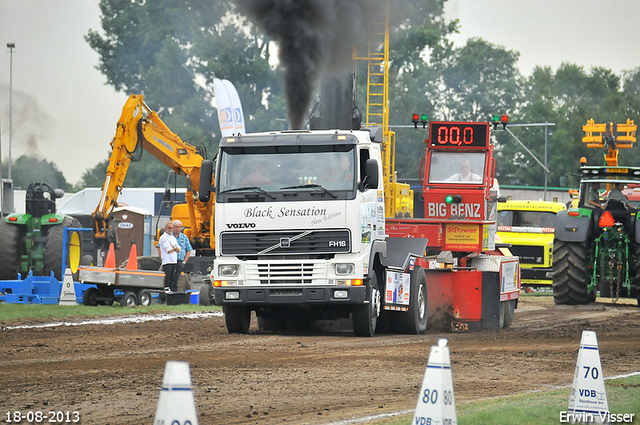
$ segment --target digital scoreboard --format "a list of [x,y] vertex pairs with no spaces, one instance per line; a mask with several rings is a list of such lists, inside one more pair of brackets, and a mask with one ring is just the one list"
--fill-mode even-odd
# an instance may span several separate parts
[[466,122],[430,122],[430,128],[429,132],[430,136],[428,146],[431,148],[449,148],[453,149],[460,148],[487,148],[489,145],[489,135],[490,123]]

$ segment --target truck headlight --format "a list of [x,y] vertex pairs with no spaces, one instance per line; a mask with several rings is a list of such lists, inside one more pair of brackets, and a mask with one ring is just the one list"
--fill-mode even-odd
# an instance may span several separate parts
[[218,266],[218,270],[219,276],[224,277],[236,277],[238,276],[240,267],[236,264],[222,264]]
[[353,275],[354,274],[355,266],[353,263],[336,263],[334,267],[335,273],[336,275],[343,276]]

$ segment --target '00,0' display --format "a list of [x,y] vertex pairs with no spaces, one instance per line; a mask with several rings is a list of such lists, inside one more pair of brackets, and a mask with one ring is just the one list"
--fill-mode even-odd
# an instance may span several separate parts
[[487,138],[488,124],[480,123],[451,123],[435,122],[431,124],[431,146],[468,147],[485,147],[487,143]]

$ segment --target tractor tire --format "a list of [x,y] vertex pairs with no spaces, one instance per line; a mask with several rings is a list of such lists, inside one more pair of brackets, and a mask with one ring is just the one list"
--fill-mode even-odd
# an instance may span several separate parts
[[22,240],[21,229],[16,225],[8,224],[2,219],[0,222],[0,280],[17,280],[19,272],[22,248]]
[[64,227],[72,227],[77,228],[81,227],[80,222],[76,219],[72,217],[65,217],[62,224],[56,225],[50,228],[47,233],[47,238],[45,246],[44,263],[44,271],[46,276],[49,276],[52,270],[54,273],[54,277],[58,280],[62,280],[63,274],[62,265],[63,249],[64,251],[63,243]]
[[248,334],[251,320],[251,310],[245,306],[237,305],[227,305],[223,307],[226,326],[229,333]]
[[500,329],[506,329],[510,327],[513,321],[515,312],[516,300],[511,300],[507,301],[502,301],[500,307]]
[[427,285],[426,276],[422,267],[416,266],[411,273],[410,282],[410,298],[409,311],[405,312],[395,312],[392,321],[392,325],[396,333],[403,334],[422,334],[426,332],[427,326]]
[[371,337],[374,335],[377,323],[378,316],[380,312],[381,303],[380,294],[376,273],[372,271],[372,276],[370,279],[369,302],[355,307],[352,313],[352,317],[353,331],[356,336],[365,337]]
[[588,271],[588,265],[589,257],[586,243],[566,242],[560,241],[556,239],[554,242],[553,277],[553,292],[555,305],[566,305],[587,304],[595,298],[589,295],[587,291],[589,282]]

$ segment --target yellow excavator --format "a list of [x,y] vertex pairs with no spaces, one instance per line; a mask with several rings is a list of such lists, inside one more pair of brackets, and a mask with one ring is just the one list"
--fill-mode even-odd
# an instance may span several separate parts
[[198,198],[202,162],[206,155],[204,148],[197,148],[181,140],[160,118],[157,113],[148,107],[144,102],[143,94],[130,96],[124,106],[117,127],[116,134],[111,144],[112,151],[99,203],[92,215],[94,222],[94,230],[96,245],[101,249],[106,249],[114,240],[115,231],[112,216],[113,209],[118,206],[118,197],[122,190],[128,168],[131,162],[139,161],[142,151],[147,151],[179,175],[184,175],[186,179],[187,191],[185,195],[186,202],[174,206],[171,213],[173,219],[178,219],[183,222],[184,232],[189,238],[193,247],[202,255],[214,255],[213,217],[214,211],[214,202],[210,198],[204,202]]

